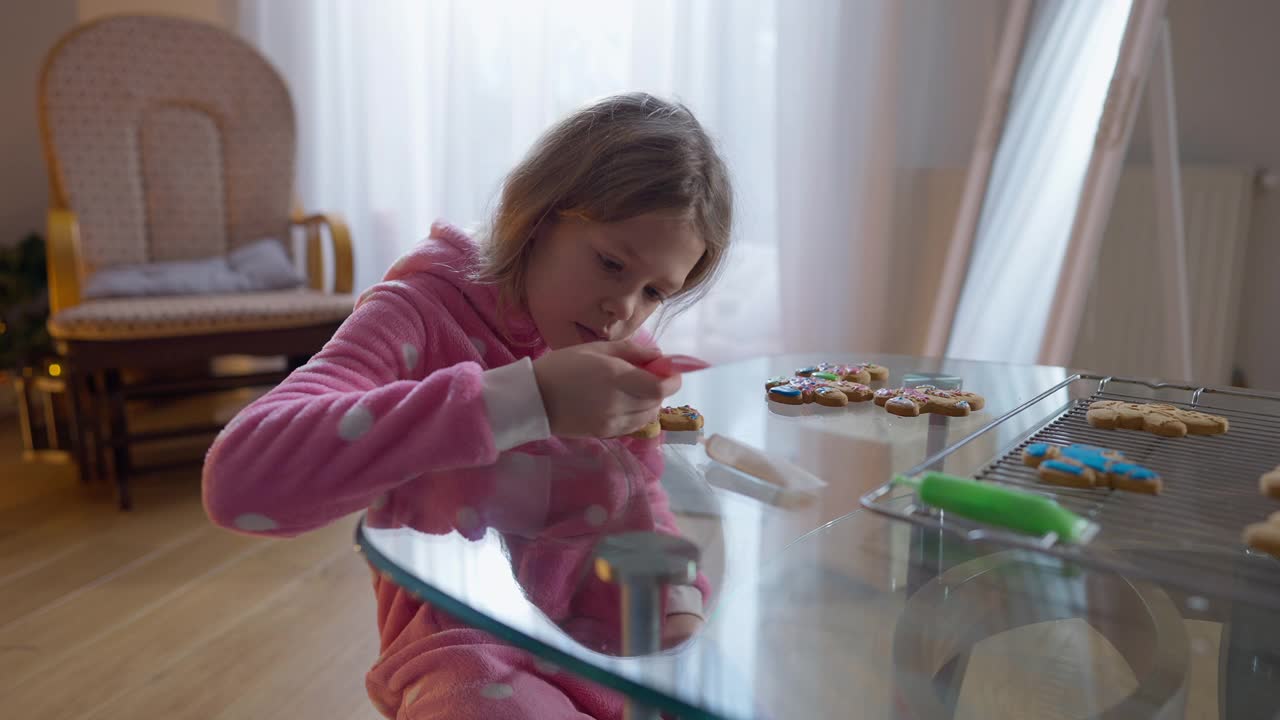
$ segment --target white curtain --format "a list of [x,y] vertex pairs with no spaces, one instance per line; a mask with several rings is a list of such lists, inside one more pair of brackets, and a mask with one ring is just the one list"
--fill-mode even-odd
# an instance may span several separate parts
[[[300,124],[299,193],[306,208],[343,212],[356,236],[357,290],[375,282],[395,257],[423,237],[434,217],[478,228],[492,208],[502,177],[546,126],[593,97],[641,89],[685,102],[718,140],[732,172],[737,194],[734,246],[726,275],[707,299],[663,328],[663,347],[723,361],[755,354],[803,350],[896,350],[895,310],[902,306],[891,274],[920,243],[901,242],[903,212],[921,212],[899,193],[903,173],[936,164],[964,165],[982,93],[1004,0],[974,0],[961,9],[947,0],[812,0],[792,4],[774,0],[380,0],[363,4],[338,0],[239,0],[241,30],[283,71],[293,93]],[[925,102],[930,91],[963,107],[949,111]],[[953,139],[943,153],[929,153],[940,137]],[[948,81],[957,77],[965,84],[959,93]]]
[[1131,6],[1131,0],[1039,0],[1032,9],[1003,134],[996,153],[974,240],[973,252],[953,322],[946,354],[951,357],[1031,363],[1038,361],[1056,285],[1063,264],[1102,113]]

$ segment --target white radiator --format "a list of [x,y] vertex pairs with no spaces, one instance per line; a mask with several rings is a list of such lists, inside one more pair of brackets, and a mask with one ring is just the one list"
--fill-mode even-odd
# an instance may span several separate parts
[[[1120,179],[1072,364],[1079,368],[1119,375],[1153,376],[1159,373],[1165,323],[1157,256],[1158,248],[1154,177],[1150,168],[1126,168]],[[1231,379],[1239,322],[1240,293],[1255,189],[1254,170],[1235,167],[1189,165],[1182,168],[1183,197],[1191,324],[1192,370],[1196,382],[1227,385]]]

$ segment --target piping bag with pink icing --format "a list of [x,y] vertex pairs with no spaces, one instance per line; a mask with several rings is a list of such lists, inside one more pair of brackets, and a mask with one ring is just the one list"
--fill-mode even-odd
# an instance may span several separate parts
[[692,356],[676,354],[677,355],[664,355],[642,366],[644,370],[660,377],[668,377],[676,374],[692,372],[708,368],[711,364]]

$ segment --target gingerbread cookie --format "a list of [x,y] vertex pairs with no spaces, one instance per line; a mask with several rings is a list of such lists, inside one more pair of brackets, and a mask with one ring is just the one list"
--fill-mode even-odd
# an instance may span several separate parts
[[824,383],[825,387],[833,389],[845,395],[849,402],[863,402],[874,399],[874,391],[868,386],[864,384],[845,380],[839,380],[837,381],[828,381]]
[[816,403],[831,407],[842,407],[851,402],[863,402],[874,397],[871,388],[865,385],[845,380],[829,380],[812,375],[795,377],[788,380],[786,384],[773,384],[774,378],[766,384],[768,399],[782,404],[797,405]]
[[1103,429],[1126,429],[1141,430],[1165,437],[1182,437],[1188,434],[1199,435],[1213,435],[1227,433],[1229,421],[1225,418],[1161,403],[1136,403],[1110,400],[1092,402],[1085,416],[1090,425]]
[[659,420],[654,420],[629,435],[629,437],[640,439],[652,439],[658,437],[663,429]]
[[690,406],[685,405],[677,407],[663,407],[659,414],[659,422],[662,430],[673,431],[696,431],[702,429],[704,422],[702,415],[696,410]]
[[981,410],[985,404],[985,400],[975,393],[959,390],[942,390],[930,385],[921,385],[916,387],[878,390],[873,394],[876,404],[883,407],[892,414],[907,417],[915,417],[923,413],[934,413],[954,417],[965,417],[975,410]]
[[1119,490],[1149,494],[1159,494],[1162,490],[1162,481],[1159,475],[1150,469],[1126,461],[1124,455],[1120,452],[1089,445],[1077,444],[1062,446],[1045,443],[1032,443],[1023,450],[1023,463],[1037,469],[1041,480],[1051,484],[1080,488],[1111,488]]
[[1280,558],[1280,511],[1270,514],[1266,522],[1248,524],[1243,533],[1243,542],[1250,548],[1264,552]]
[[1277,499],[1280,499],[1280,466],[1276,469],[1261,476],[1259,482],[1259,488],[1261,493],[1265,496]]
[[789,384],[772,387],[768,390],[767,395],[769,400],[783,404],[792,405],[802,405],[806,403],[804,393],[801,389]]
[[816,388],[813,392],[813,398],[816,403],[824,406],[833,407],[843,407],[849,404],[849,399],[847,395],[839,390],[831,386],[824,386]]
[[825,363],[820,363],[816,365],[797,369],[795,375],[801,377],[812,377],[832,381],[843,380],[863,384],[873,381],[884,380],[888,378],[889,372],[887,368],[873,363],[863,363],[848,365]]

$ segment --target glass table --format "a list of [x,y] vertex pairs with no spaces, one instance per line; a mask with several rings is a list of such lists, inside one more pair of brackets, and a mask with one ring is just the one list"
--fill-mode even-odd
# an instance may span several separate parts
[[[1280,612],[1079,566],[1061,558],[965,539],[863,510],[859,499],[887,479],[988,427],[945,461],[969,468],[1002,454],[1046,419],[1048,411],[1023,413],[990,430],[989,423],[1070,376],[1066,369],[890,356],[796,355],[754,359],[690,374],[672,404],[692,404],[706,417],[702,433],[665,433],[661,446],[661,491],[657,496],[638,478],[645,470],[607,441],[556,457],[507,452],[485,481],[483,523],[469,516],[468,533],[425,531],[410,521],[413,511],[366,517],[357,530],[357,543],[373,566],[425,601],[542,659],[542,667],[578,674],[622,693],[646,710],[686,718],[1086,718],[1273,718],[1280,709]],[[574,615],[578,594],[598,591],[611,563],[597,559],[612,540],[629,531],[627,508],[668,503],[711,591],[704,625],[690,637],[663,637],[665,649],[628,655],[624,611],[585,618]],[[965,418],[895,417],[869,402],[838,408],[781,405],[764,400],[764,380],[821,361],[875,361],[890,368],[890,387],[913,375],[949,377],[986,398],[986,407]],[[780,488],[709,460],[699,437],[728,436],[808,471],[808,482]],[[633,495],[604,502],[567,499],[573,484],[603,469]],[[673,568],[656,562],[639,564],[672,577]]]

